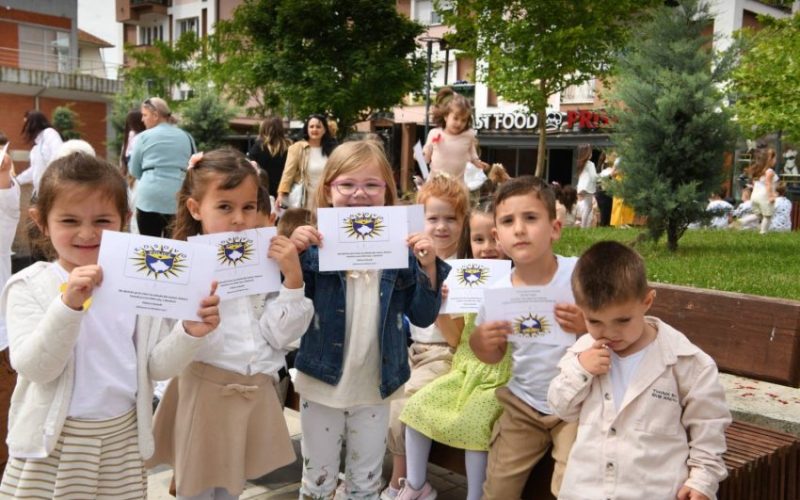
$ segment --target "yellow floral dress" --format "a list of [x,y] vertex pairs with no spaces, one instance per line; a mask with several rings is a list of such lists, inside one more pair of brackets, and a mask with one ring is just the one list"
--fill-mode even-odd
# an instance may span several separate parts
[[469,345],[469,338],[475,328],[475,314],[467,314],[465,318],[465,326],[455,354],[451,371],[435,380],[410,397],[400,417],[402,422],[435,441],[460,449],[479,451],[487,451],[493,425],[502,412],[502,407],[495,397],[495,390],[507,383],[511,374],[511,350],[508,349],[502,361],[493,365],[483,363],[475,355]]

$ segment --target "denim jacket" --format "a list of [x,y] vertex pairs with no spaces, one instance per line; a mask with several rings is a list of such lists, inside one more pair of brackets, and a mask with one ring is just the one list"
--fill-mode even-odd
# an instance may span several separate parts
[[[438,315],[441,303],[441,288],[451,266],[436,258],[436,282],[433,288],[427,275],[421,269],[415,256],[409,250],[409,268],[382,270],[380,286],[380,308],[378,340],[380,344],[381,364],[380,394],[385,399],[406,382],[410,375],[407,350],[407,335],[403,327],[403,315],[407,316],[412,324],[422,327],[430,326]],[[318,248],[312,247],[301,256],[306,296],[314,302],[315,315],[301,343],[295,362],[295,367],[302,372],[331,385],[337,385],[342,375],[345,339],[346,271],[319,272]]]

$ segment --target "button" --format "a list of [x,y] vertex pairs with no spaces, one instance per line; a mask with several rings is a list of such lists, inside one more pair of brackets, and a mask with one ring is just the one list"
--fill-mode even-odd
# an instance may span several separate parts
[[588,377],[584,374],[582,374],[582,378],[583,382],[584,382],[588,381]]
[[606,400],[611,400],[611,396],[610,393],[606,393],[605,392],[604,397]]
[[610,434],[612,435],[616,435],[616,429],[613,427],[611,427],[609,431]]
[[609,462],[606,464],[606,468],[609,470],[613,470],[614,466],[615,465],[611,462]]

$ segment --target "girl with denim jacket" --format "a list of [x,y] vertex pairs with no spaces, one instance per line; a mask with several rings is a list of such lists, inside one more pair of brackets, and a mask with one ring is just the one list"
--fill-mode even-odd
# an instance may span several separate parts
[[[412,324],[422,327],[432,324],[437,317],[441,302],[441,287],[450,267],[436,257],[430,237],[422,233],[411,234],[406,241],[410,249],[408,268],[352,272],[320,272],[317,247],[323,236],[308,225],[294,231],[292,238],[299,249],[308,249],[301,258],[307,297],[314,301],[315,316],[302,340],[295,364],[299,372],[295,384],[301,400],[302,451],[304,465],[301,492],[302,498],[331,498],[336,488],[341,448],[346,445],[344,492],[347,498],[378,498],[381,486],[381,472],[391,400],[402,393],[403,385],[409,377],[407,340],[402,317],[407,316]],[[316,205],[323,207],[394,205],[396,191],[390,167],[380,146],[372,141],[356,141],[342,144],[331,154],[317,192]]]

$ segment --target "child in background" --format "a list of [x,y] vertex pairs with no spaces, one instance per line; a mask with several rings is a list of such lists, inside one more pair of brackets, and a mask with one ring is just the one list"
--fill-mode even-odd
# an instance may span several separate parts
[[[400,418],[405,425],[407,474],[397,498],[404,500],[433,499],[433,489],[426,481],[426,471],[432,440],[452,447],[465,450],[465,464],[468,485],[467,500],[479,500],[485,476],[491,430],[502,409],[494,394],[496,389],[505,385],[510,376],[510,351],[499,364],[487,365],[480,361],[469,347],[469,338],[475,327],[475,314],[468,314],[460,341],[454,356],[451,371],[422,388],[408,400]],[[472,211],[462,242],[471,249],[463,258],[494,259],[505,257],[497,246],[493,233],[494,225],[491,203],[487,202]]]
[[[304,461],[301,497],[331,498],[336,487],[342,445],[346,446],[344,493],[347,498],[376,498],[380,493],[382,463],[386,448],[385,439],[389,423],[390,401],[402,394],[403,385],[410,376],[403,320],[405,314],[415,326],[428,327],[436,319],[441,303],[441,287],[450,267],[435,256],[432,238],[423,232],[409,235],[407,241],[409,251],[408,268],[341,272],[319,272],[318,248],[322,234],[307,225],[297,229],[292,236],[299,248],[308,248],[301,258],[306,285],[306,295],[314,300],[316,316],[302,340],[295,363],[298,373],[294,386],[301,397],[302,448]],[[321,207],[366,207],[392,205],[396,202],[396,191],[391,168],[380,146],[371,141],[352,141],[340,146],[331,154],[317,193],[316,204]]]
[[[451,367],[454,350],[458,344],[464,325],[463,315],[440,314],[433,325],[422,327],[411,325],[410,332],[412,343],[408,350],[411,370],[410,379],[406,382],[404,394],[391,402],[390,424],[387,445],[393,457],[393,468],[390,483],[383,494],[384,498],[393,498],[401,486],[399,480],[406,475],[405,450],[405,432],[399,417],[408,398],[430,382],[448,372]],[[460,240],[464,230],[464,224],[469,208],[469,195],[463,183],[458,182],[442,171],[432,173],[417,195],[417,202],[425,207],[425,233],[432,239],[436,256],[443,260],[456,259]]]
[[153,455],[152,416],[152,380],[170,378],[186,365],[219,321],[218,296],[204,298],[197,313],[203,320],[178,322],[170,334],[168,321],[90,305],[93,289],[102,284],[103,272],[97,263],[102,230],[121,231],[129,217],[126,182],[117,169],[103,161],[79,152],[52,162],[40,180],[38,197],[30,213],[42,234],[40,244],[50,246],[56,255],[56,262],[38,262],[11,277],[2,297],[2,310],[6,314],[12,366],[19,372],[11,404],[8,442],[11,458],[0,486],[2,496],[27,498],[34,492],[42,498],[146,498],[147,482],[143,460]]
[[574,187],[570,185],[565,186],[556,190],[557,194],[556,199],[556,210],[557,218],[561,224],[562,228],[574,227],[580,223],[578,216],[578,210],[577,193]]
[[436,171],[442,171],[463,183],[467,162],[471,162],[476,166],[485,170],[490,166],[481,160],[478,155],[476,134],[472,128],[472,106],[466,98],[449,87],[443,87],[437,94],[432,114],[433,123],[437,126],[430,130],[423,151],[426,160],[430,166],[431,175]]
[[576,188],[579,200],[579,204],[578,213],[580,217],[580,228],[588,228],[592,226],[594,213],[593,207],[594,199],[594,195],[597,189],[598,175],[595,164],[591,161],[592,153],[592,148],[590,144],[580,144],[577,149],[577,162],[579,173],[577,188]]
[[610,497],[621,500],[656,499],[707,500],[716,498],[718,484],[728,475],[722,456],[726,448],[724,431],[732,420],[714,361],[679,332],[657,318],[645,315],[655,299],[655,290],[649,288],[643,260],[636,252],[620,243],[607,241],[595,244],[586,251],[577,263],[572,278],[573,293],[585,317],[589,335],[582,336],[559,363],[560,373],[550,386],[548,400],[555,413],[565,420],[580,422],[577,438],[570,454],[559,499],[576,500]]
[[774,152],[772,149],[764,150],[756,150],[754,161],[750,168],[750,176],[753,182],[753,189],[751,197],[752,205],[752,210],[755,215],[760,216],[760,223],[759,230],[760,234],[765,234],[770,227],[771,219],[775,209],[775,200],[777,196],[775,187],[779,179],[776,173],[770,166]]
[[[304,287],[297,250],[286,236],[276,236],[271,240],[266,257],[275,260],[284,276],[281,291],[226,300],[219,305],[221,323],[180,376],[172,380],[156,412],[154,431],[157,449],[148,466],[168,463],[174,467],[178,499],[234,499],[240,495],[247,479],[255,479],[294,460],[295,456],[276,390],[281,374],[286,372],[284,348],[304,333],[313,315],[312,303],[304,295]],[[193,156],[178,196],[178,204],[173,237],[181,240],[193,235],[253,229],[259,225],[260,211],[269,212],[268,192],[259,185],[259,169],[236,150],[215,150]]]
[[283,213],[278,221],[277,228],[278,234],[290,237],[296,229],[302,226],[315,226],[316,224],[314,215],[311,211],[303,208],[287,208]]
[[787,189],[785,182],[779,182],[776,188],[776,193],[777,197],[775,201],[775,210],[771,222],[770,231],[782,232],[791,231],[791,219],[792,203],[786,196]]
[[[551,187],[539,178],[521,176],[506,182],[497,191],[494,202],[495,233],[499,245],[515,264],[511,274],[493,283],[490,288],[539,286],[547,288],[543,293],[555,301],[551,331],[539,338],[537,343],[511,343],[512,373],[507,386],[497,389],[496,396],[503,408],[503,413],[495,423],[490,444],[486,479],[483,490],[484,499],[519,499],[532,468],[551,446],[555,465],[552,481],[552,493],[557,496],[567,457],[577,429],[575,423],[566,423],[553,414],[546,400],[549,384],[557,374],[557,364],[575,338],[574,333],[585,333],[585,326],[581,312],[574,304],[569,282],[576,259],[558,256],[553,253],[552,245],[561,235],[561,226],[555,215],[555,196]],[[506,355],[512,328],[511,321],[485,321],[486,311],[482,306],[476,319],[477,326],[470,339],[470,345],[478,359],[486,363],[500,363]]]
[[723,199],[724,194],[724,190],[721,192],[713,192],[705,211],[713,215],[709,223],[709,227],[712,229],[725,229],[729,226],[733,210],[733,206]]

